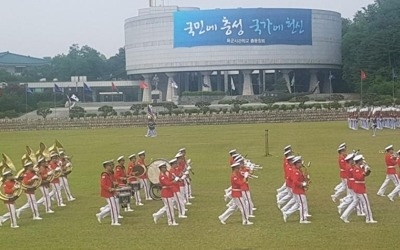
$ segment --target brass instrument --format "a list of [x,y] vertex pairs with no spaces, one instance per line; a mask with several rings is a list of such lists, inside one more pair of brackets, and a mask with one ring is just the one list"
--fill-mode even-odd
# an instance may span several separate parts
[[309,175],[308,171],[311,165],[311,162],[308,162],[307,166],[304,165],[302,161],[302,167],[301,165],[300,171],[302,172],[305,179],[305,183],[306,183],[304,187],[304,191],[305,190],[307,191],[311,183],[310,175]]
[[[41,184],[42,179],[39,173],[38,172],[37,161],[36,156],[35,154],[31,154],[33,158],[31,158],[31,156],[27,154],[24,154],[21,159],[24,166],[30,162],[33,164],[34,168],[35,174],[37,178],[35,178],[33,183],[29,185],[27,185],[21,182],[21,185],[23,189],[34,189],[38,188]],[[23,167],[16,175],[17,180],[21,181],[25,172],[25,170]],[[36,164],[34,163],[35,161],[36,163]]]
[[[0,200],[7,201],[14,201],[21,195],[23,191],[21,183],[18,180],[14,179],[15,182],[14,187],[14,191],[12,195],[11,196],[3,193],[2,192],[1,187],[0,190]],[[16,172],[15,166],[14,165],[11,160],[7,155],[3,154],[2,153],[3,159],[4,160],[0,162],[0,172],[3,176],[4,171],[7,171],[8,168],[11,172]],[[4,181],[6,181],[2,178],[0,178],[0,186],[2,186]]]

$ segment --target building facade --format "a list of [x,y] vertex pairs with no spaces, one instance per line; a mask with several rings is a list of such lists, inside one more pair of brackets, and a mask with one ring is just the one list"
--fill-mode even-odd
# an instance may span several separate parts
[[[228,92],[235,90],[237,94],[246,95],[258,94],[268,89],[268,74],[281,75],[287,92],[296,92],[331,93],[331,72],[341,68],[341,14],[332,11],[309,9],[274,9],[260,8],[248,9],[247,8],[204,10],[194,7],[161,6],[141,9],[137,16],[125,20],[125,36],[126,68],[128,75],[141,75],[149,85],[162,93],[163,99],[173,102],[179,92],[200,90],[205,91],[218,90]],[[149,88],[143,92],[142,101],[150,101],[153,89]]]

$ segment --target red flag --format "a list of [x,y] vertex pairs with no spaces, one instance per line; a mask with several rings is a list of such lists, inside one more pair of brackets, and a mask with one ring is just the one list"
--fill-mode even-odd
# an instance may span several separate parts
[[144,81],[140,81],[139,86],[141,89],[148,89],[148,84]]
[[366,74],[362,69],[361,72],[361,76],[360,74],[361,80],[365,80],[367,78]]
[[115,92],[119,93],[119,91],[115,84],[112,82],[112,91],[117,91]]

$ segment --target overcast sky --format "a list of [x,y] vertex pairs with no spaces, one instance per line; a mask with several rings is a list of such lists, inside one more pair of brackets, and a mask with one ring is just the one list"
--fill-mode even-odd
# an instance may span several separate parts
[[[124,47],[124,20],[137,15],[139,9],[148,7],[149,0],[117,0],[113,1],[107,0],[14,0],[8,1],[4,0],[1,4],[0,25],[0,52],[9,51],[15,53],[37,57],[54,56],[58,54],[68,53],[69,46],[77,42],[80,46],[87,45],[99,51],[107,57],[115,55],[120,47]],[[290,8],[311,8],[338,11],[344,18],[352,18],[357,11],[374,2],[374,0],[163,0],[157,0],[157,5],[174,5],[190,7],[198,7],[202,9],[231,8],[241,7],[245,8],[254,7],[275,8],[279,7]]]

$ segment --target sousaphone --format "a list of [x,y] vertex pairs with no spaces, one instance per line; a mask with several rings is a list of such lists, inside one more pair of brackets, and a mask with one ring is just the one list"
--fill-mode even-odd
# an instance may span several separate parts
[[[12,195],[9,195],[2,193],[2,189],[0,187],[0,200],[7,201],[14,201],[21,195],[23,191],[22,186],[20,182],[16,180],[13,180],[16,182],[14,186],[14,191]],[[12,172],[16,172],[16,171],[15,167],[11,160],[7,155],[3,154],[2,155],[3,159],[0,163],[0,172],[3,177],[3,173],[9,169]],[[0,180],[0,186],[2,186],[5,179],[1,177]]]

